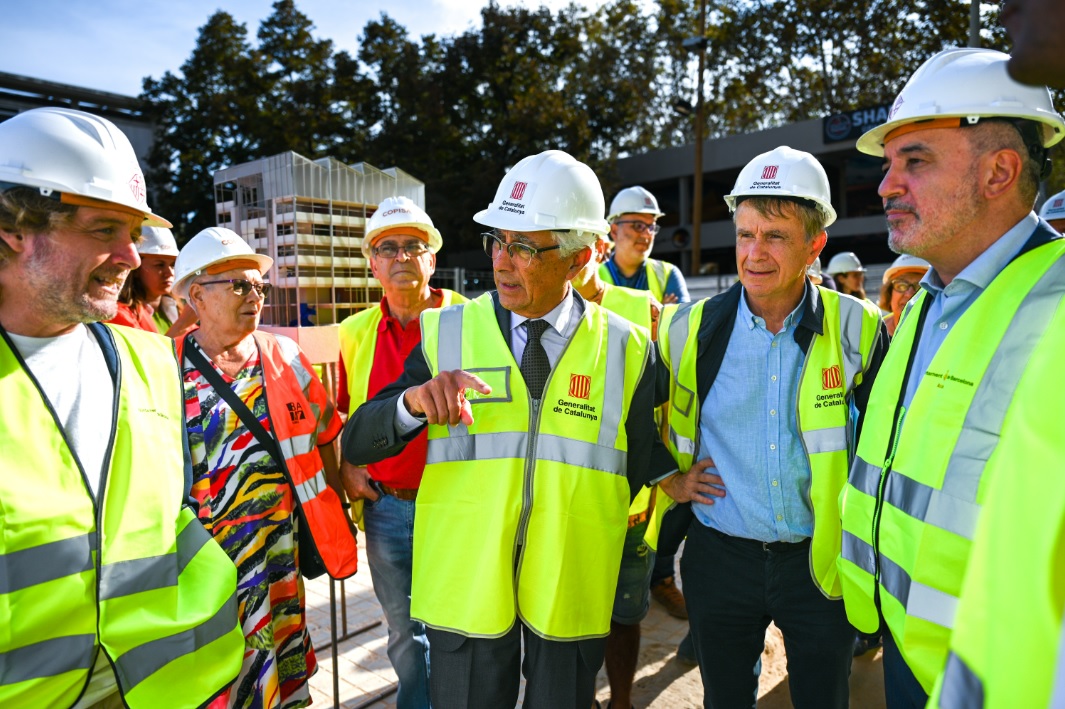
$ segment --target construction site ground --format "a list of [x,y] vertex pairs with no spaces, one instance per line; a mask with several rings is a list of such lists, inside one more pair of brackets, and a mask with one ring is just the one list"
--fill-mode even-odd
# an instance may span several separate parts
[[[387,631],[381,610],[373,591],[363,544],[360,538],[360,572],[343,583],[348,633],[366,629],[339,643],[337,682],[339,689],[336,705],[348,709],[380,709],[396,707],[395,685],[396,676],[386,655]],[[653,600],[650,611],[642,624],[642,639],[633,697],[636,709],[684,709],[702,706],[703,692],[698,668],[681,663],[676,656],[677,647],[687,631],[687,622],[672,617]],[[325,578],[306,582],[308,622],[317,651],[319,670],[312,680],[312,696],[316,707],[334,707],[334,678],[330,646],[330,582]],[[783,641],[778,630],[771,625],[766,634],[766,647],[762,660],[758,709],[784,709],[791,706]],[[880,709],[884,707],[881,650],[854,659],[851,676],[851,707],[855,709]],[[597,686],[597,696],[605,707],[609,692],[605,671],[600,670]],[[337,605],[338,635],[343,636],[340,582],[333,582]]]

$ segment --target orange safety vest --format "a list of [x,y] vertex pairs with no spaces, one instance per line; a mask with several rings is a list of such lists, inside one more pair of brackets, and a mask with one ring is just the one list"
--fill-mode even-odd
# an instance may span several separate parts
[[[295,342],[286,337],[280,339],[268,333],[255,331],[253,335],[261,357],[270,429],[285,456],[285,463],[296,494],[323,562],[330,576],[339,579],[350,577],[357,571],[357,545],[337,494],[326,482],[323,463],[317,447],[335,439],[342,427],[334,405],[306,357]],[[183,362],[184,337],[177,341],[178,361]]]

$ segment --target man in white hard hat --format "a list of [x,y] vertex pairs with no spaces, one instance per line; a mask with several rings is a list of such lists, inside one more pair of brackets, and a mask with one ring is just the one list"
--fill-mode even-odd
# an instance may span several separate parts
[[660,367],[669,371],[670,446],[681,472],[662,481],[659,487],[675,501],[693,503],[681,573],[706,707],[754,706],[766,629],[771,620],[782,631],[787,654],[791,698],[796,707],[845,709],[849,703],[848,681],[855,635],[843,609],[836,561],[841,546],[837,499],[846,478],[855,433],[888,339],[878,311],[865,301],[812,285],[805,272],[827,242],[827,228],[835,219],[826,172],[812,155],[784,146],[756,157],[742,170],[726,202],[734,214],[739,283],[721,295],[664,311],[659,334]]
[[[385,294],[380,305],[344,319],[339,332],[341,350],[338,407],[343,411],[352,411],[402,374],[404,362],[421,341],[419,315],[426,310],[467,301],[463,296],[450,290],[433,288],[429,284],[443,239],[428,215],[408,197],[393,197],[383,200],[367,224],[362,250]],[[357,509],[363,500],[362,520],[366,533],[366,548],[375,594],[384,612],[389,634],[387,653],[399,680],[397,706],[406,709],[429,707],[429,650],[424,625],[410,618],[410,603],[415,503],[426,459],[427,437],[424,430],[397,455],[365,466],[345,461],[340,471],[348,497]]]
[[[932,265],[903,315],[873,391],[855,459],[841,502],[844,540],[840,569],[848,615],[859,631],[871,632],[884,623],[885,686],[889,707],[923,707],[939,673],[960,661],[952,692],[979,691],[974,672],[956,655],[947,660],[952,631],[963,627],[956,612],[981,507],[986,498],[991,462],[1012,441],[1005,426],[1010,408],[1033,400],[1021,395],[1025,379],[1043,379],[1054,366],[1033,369],[1044,333],[1059,320],[1059,304],[1065,291],[1065,249],[1058,235],[1032,212],[1040,180],[1048,168],[1047,149],[1061,140],[1065,126],[1045,87],[1025,87],[1008,77],[1008,55],[984,49],[951,49],[932,56],[913,74],[895,101],[887,122],[859,138],[858,149],[885,159],[881,188],[891,249],[925,259]],[[1059,400],[1063,392],[1047,385],[1034,396]],[[971,695],[954,706],[980,706]]]
[[140,262],[136,249],[144,225],[170,226],[146,204],[144,179],[128,139],[112,122],[70,109],[42,108],[21,113],[0,125],[0,396],[5,404],[0,419],[0,495],[4,509],[0,532],[0,584],[5,630],[0,641],[0,706],[156,709],[162,706],[199,707],[222,693],[240,670],[243,648],[235,604],[236,572],[231,562],[199,523],[189,501],[189,458],[184,438],[180,382],[171,341],[132,329],[99,324],[115,315],[122,282]]
[[[1065,707],[1065,626],[1062,621],[1061,582],[1061,530],[1065,529],[1065,496],[1054,465],[1045,464],[1063,458],[1060,413],[1053,404],[1065,386],[1059,361],[1063,346],[1060,325],[1052,327],[1030,362],[1000,434],[1000,443],[984,474],[989,479],[958,605],[947,664],[937,683],[930,705],[957,709],[974,706],[997,709],[1025,706]],[[1007,67],[1012,77],[1026,84],[1065,87],[1065,60],[1059,47],[1065,13],[1057,0],[1012,0],[1004,3],[1000,19],[1014,43]],[[1039,215],[1061,233],[1063,225],[1054,225],[1063,193],[1048,199]]]
[[1041,209],[1039,214],[1040,218],[1046,220],[1054,229],[1060,233],[1065,233],[1065,190],[1052,196],[1046,200]]
[[635,186],[620,191],[612,201],[607,219],[610,224],[610,236],[615,245],[612,254],[600,266],[601,277],[609,283],[640,290],[649,290],[658,302],[665,304],[686,302],[690,300],[684,278],[678,269],[670,263],[650,258],[656,235],[660,229],[656,220],[663,216],[653,195],[643,187]]
[[593,171],[564,152],[551,150],[522,160],[505,175],[490,205],[473,218],[491,229],[482,238],[492,260],[497,289],[468,303],[421,313],[422,341],[405,363],[404,374],[353,413],[343,439],[345,459],[367,463],[395,455],[428,424],[427,462],[419,490],[415,524],[411,616],[427,625],[431,662],[430,691],[433,707],[512,706],[518,701],[519,666],[527,679],[524,702],[531,707],[586,709],[593,704],[595,676],[603,660],[631,499],[645,482],[673,468],[657,436],[653,421],[654,357],[649,332],[581,298],[570,284],[589,260],[595,238],[607,232],[601,187]]

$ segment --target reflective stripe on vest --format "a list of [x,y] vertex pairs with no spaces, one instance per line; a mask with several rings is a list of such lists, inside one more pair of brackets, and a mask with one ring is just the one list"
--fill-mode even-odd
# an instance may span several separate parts
[[897,433],[892,422],[903,387],[903,376],[916,336],[917,319],[926,294],[918,294],[904,316],[872,392],[858,453],[841,501],[845,540],[840,566],[849,619],[859,629],[869,633],[879,623],[874,588],[880,584],[880,609],[909,667],[928,693],[947,660],[948,643],[957,612],[958,598],[979,516],[985,465],[997,447],[999,435],[1023,374],[1065,292],[1065,246],[1059,241],[1038,247],[1017,258],[988,287],[958,321],[925,372],[910,373],[922,378],[908,410],[903,411]]
[[[814,334],[805,355],[796,403],[796,423],[811,470],[811,481],[808,500],[815,519],[814,532],[810,550],[811,575],[822,592],[830,598],[839,598],[841,592],[836,565],[840,542],[837,503],[839,492],[845,484],[853,442],[850,408],[854,390],[861,384],[880,333],[880,317],[877,311],[861,301],[819,288],[807,290],[807,297],[819,300],[823,314],[821,335]],[[672,408],[669,445],[682,471],[689,469],[697,456],[701,403],[698,399],[696,369],[699,345],[698,335],[707,300],[667,309],[662,318],[665,337],[659,348],[671,375],[670,387]]]
[[[341,324],[338,332],[340,347],[340,354],[343,361],[349,389],[349,412],[353,412],[367,400],[370,375],[374,362],[379,325],[383,317],[383,311],[379,305],[347,317]],[[469,301],[463,295],[447,289],[441,289],[441,308]]]
[[941,709],[981,709],[984,705],[984,691],[983,684],[979,678],[965,662],[954,653],[950,653],[945,667],[939,699],[937,705]]
[[[467,391],[474,418],[472,426],[430,426],[426,467],[419,493],[415,530],[411,615],[430,626],[476,637],[499,637],[507,632],[518,617],[541,636],[554,639],[577,639],[607,635],[628,514],[627,443],[624,425],[633,393],[645,367],[649,333],[588,302],[575,332],[551,371],[541,403],[530,400],[517,364],[496,320],[494,300],[487,294],[469,303],[422,314],[422,346],[431,374],[460,368],[481,377],[494,388],[488,395]],[[469,565],[456,565],[445,551],[459,546],[477,572],[471,576]]]
[[[647,289],[660,304],[664,297],[669,277],[674,268],[673,264],[655,259],[647,258],[643,266],[647,283]],[[600,277],[608,284],[617,285],[614,280],[607,265],[603,263],[599,268]]]
[[33,446],[0,445],[0,465],[19,474],[0,479],[0,498],[5,500],[4,524],[0,526],[0,615],[8,619],[4,641],[0,641],[0,704],[7,706],[70,706],[83,690],[98,651],[104,651],[114,666],[123,701],[133,709],[201,705],[231,682],[242,664],[244,641],[237,619],[235,567],[184,503],[183,406],[171,342],[157,336],[126,328],[93,328],[116,348],[120,384],[108,461],[97,510],[78,464],[47,403],[5,338],[0,338],[0,395],[7,404],[1,425],[12,441],[33,441]]

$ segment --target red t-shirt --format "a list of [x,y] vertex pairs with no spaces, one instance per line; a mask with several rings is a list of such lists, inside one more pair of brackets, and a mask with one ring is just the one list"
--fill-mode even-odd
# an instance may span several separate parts
[[151,311],[146,307],[142,306],[134,310],[130,305],[119,302],[117,312],[115,317],[107,322],[110,324],[114,324],[126,326],[151,332],[158,334],[158,330],[153,320]]
[[[371,398],[386,386],[397,380],[403,372],[405,361],[415,347],[420,344],[420,326],[417,318],[410,321],[405,328],[390,313],[386,296],[381,302],[382,318],[379,324],[374,357],[374,364],[369,376],[367,398]],[[370,476],[380,483],[399,489],[413,489],[419,487],[425,464],[427,448],[427,432],[423,429],[398,455],[367,466]],[[339,363],[338,389],[338,409],[346,413],[350,405],[350,399],[344,363],[342,358]],[[443,293],[437,289],[431,289],[434,304],[439,304]]]

